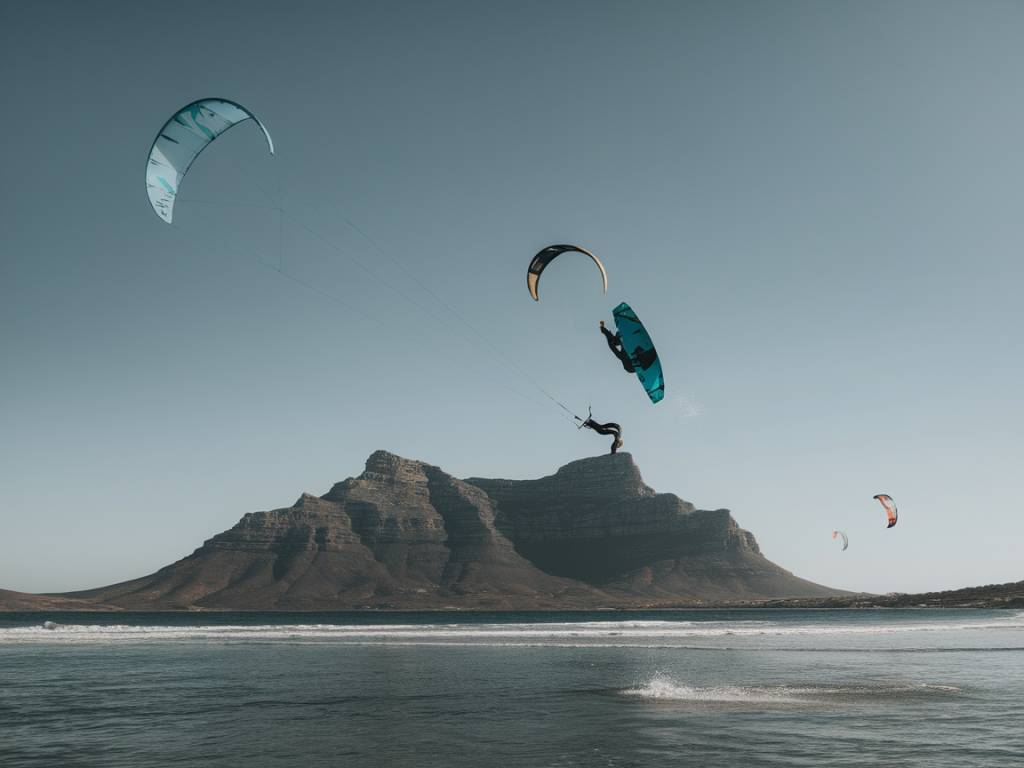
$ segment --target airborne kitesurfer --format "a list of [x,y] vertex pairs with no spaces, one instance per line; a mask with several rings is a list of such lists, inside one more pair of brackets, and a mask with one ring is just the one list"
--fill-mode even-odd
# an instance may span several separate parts
[[599,323],[600,331],[604,335],[609,348],[621,362],[625,371],[629,373],[634,373],[635,369],[627,351],[623,347],[620,335],[617,333],[613,333],[606,328],[603,319]]
[[592,419],[592,412],[588,410],[588,416],[586,420],[575,417],[582,424],[577,428],[587,428],[592,430],[599,434],[613,436],[610,453],[614,455],[623,444],[621,437],[622,430],[620,425],[614,422],[604,423],[599,423]]

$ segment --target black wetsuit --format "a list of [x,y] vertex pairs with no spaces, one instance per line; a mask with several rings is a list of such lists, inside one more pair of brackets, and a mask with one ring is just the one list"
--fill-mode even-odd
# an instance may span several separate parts
[[606,435],[613,435],[614,439],[611,448],[611,453],[615,454],[618,448],[622,445],[621,434],[621,428],[619,424],[610,422],[602,424],[595,421],[589,417],[581,426],[591,429],[599,434]]
[[602,325],[599,329],[605,337],[610,349],[621,362],[625,371],[631,373],[636,372],[628,354],[622,345],[621,338],[618,334],[614,334]]

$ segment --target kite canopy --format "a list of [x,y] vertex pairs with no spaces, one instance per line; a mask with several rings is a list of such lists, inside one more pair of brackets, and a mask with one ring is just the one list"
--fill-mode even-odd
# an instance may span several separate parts
[[541,274],[551,261],[561,254],[567,252],[578,252],[589,256],[600,270],[603,283],[604,292],[607,293],[608,283],[606,270],[600,260],[591,252],[581,247],[567,244],[559,244],[546,247],[533,257],[528,268],[528,289],[533,299],[539,302],[538,285]]
[[891,528],[896,525],[898,518],[897,508],[891,497],[886,494],[876,494],[873,498],[878,500],[886,511],[888,522],[887,528]]
[[225,99],[208,98],[192,102],[175,113],[162,127],[154,140],[149,153],[146,174],[147,193],[154,210],[164,221],[171,224],[175,200],[182,180],[196,157],[215,139],[233,126],[250,119],[258,125],[266,138],[270,153],[274,153],[273,142],[265,126],[247,109],[236,103]]
[[623,349],[629,356],[636,373],[652,403],[657,403],[664,398],[664,381],[661,364],[651,338],[636,314],[628,304],[622,302],[612,311]]
[[840,531],[833,531],[832,536],[834,540],[841,537],[843,544],[842,551],[846,551],[848,547],[848,537],[844,532]]

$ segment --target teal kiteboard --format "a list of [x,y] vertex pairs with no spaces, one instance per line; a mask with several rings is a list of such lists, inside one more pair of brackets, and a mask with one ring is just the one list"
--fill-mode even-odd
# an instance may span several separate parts
[[661,364],[650,336],[632,308],[627,303],[621,303],[612,311],[623,349],[629,356],[637,375],[652,403],[659,403],[664,397],[664,379]]

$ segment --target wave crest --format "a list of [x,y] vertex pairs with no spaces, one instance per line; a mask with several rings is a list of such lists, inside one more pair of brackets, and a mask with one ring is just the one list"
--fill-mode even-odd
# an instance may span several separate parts
[[619,691],[622,695],[653,701],[733,704],[804,704],[823,703],[839,699],[877,699],[959,695],[964,691],[957,686],[932,683],[842,683],[831,685],[809,685],[805,684],[696,686],[657,675],[639,686]]

